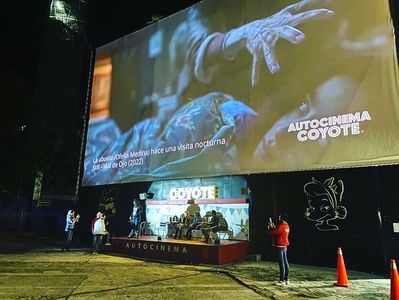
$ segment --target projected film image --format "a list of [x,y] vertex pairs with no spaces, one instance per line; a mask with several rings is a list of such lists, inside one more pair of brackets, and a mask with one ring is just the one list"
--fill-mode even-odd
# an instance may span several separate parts
[[329,1],[305,0],[301,1],[227,0],[207,0],[97,49],[92,86],[90,118],[88,127],[83,179],[83,185],[94,185],[155,180],[317,169],[397,163],[399,154],[399,145],[397,61],[393,28],[388,1],[365,0]]

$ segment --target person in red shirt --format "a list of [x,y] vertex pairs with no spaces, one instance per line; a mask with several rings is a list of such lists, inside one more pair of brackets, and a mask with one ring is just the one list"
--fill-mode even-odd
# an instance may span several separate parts
[[290,270],[287,255],[287,249],[289,245],[289,235],[290,229],[289,225],[287,221],[288,217],[286,214],[280,214],[278,218],[278,222],[277,227],[272,220],[269,220],[268,227],[269,232],[272,236],[273,245],[275,248],[277,253],[279,268],[280,273],[279,282],[285,284],[289,284],[289,274]]

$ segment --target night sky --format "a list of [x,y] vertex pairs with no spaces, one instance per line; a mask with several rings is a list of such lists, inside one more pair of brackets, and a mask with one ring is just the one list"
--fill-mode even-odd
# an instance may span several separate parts
[[99,46],[105,44],[132,32],[136,31],[146,26],[155,18],[160,18],[168,16],[195,4],[200,0],[151,0],[138,2],[134,1],[122,0],[122,1],[112,1],[112,9],[109,1],[90,1],[89,5],[88,22],[88,35],[94,46]]
[[102,1],[88,0],[85,14],[86,22],[83,36],[72,36],[76,41],[64,41],[71,36],[61,23],[49,20],[50,0],[23,1],[3,0],[0,4],[1,65],[0,80],[1,84],[0,95],[1,99],[0,138],[2,142],[0,148],[0,197],[31,196],[35,177],[38,171],[44,171],[45,193],[52,194],[73,194],[75,190],[84,119],[89,69],[90,52],[98,46],[105,44],[144,27],[154,20],[173,14],[198,2],[193,0],[149,0],[140,2],[136,1]]

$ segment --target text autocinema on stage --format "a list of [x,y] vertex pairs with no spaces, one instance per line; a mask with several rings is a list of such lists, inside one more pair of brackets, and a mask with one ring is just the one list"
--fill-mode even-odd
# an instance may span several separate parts
[[175,245],[161,244],[148,242],[136,241],[127,241],[125,245],[126,250],[127,249],[135,249],[149,251],[163,252],[182,253],[187,253],[187,249],[185,246]]

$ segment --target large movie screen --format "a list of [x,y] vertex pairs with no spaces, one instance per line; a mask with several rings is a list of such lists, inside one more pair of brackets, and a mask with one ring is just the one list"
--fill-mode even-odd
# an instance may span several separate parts
[[313,0],[296,1],[276,0],[207,0],[97,49],[92,88],[91,107],[84,166],[83,185],[93,185],[169,179],[346,167],[397,163],[399,153],[398,74],[394,32],[388,1],[362,0],[331,1]]

